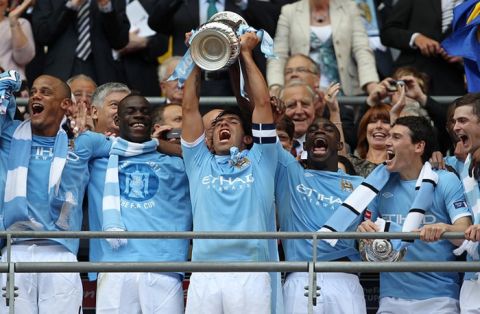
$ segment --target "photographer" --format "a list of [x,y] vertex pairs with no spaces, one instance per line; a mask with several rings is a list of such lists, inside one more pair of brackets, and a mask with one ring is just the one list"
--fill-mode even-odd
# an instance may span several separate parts
[[[435,128],[435,133],[438,138],[449,138],[445,127],[447,120],[447,114],[448,106],[437,102],[432,98],[428,94],[429,83],[430,79],[426,74],[411,67],[403,67],[397,69],[391,78],[387,78],[382,81],[369,96],[366,101],[368,106],[373,106],[381,103],[388,102],[388,98],[391,98],[392,104],[398,102],[393,93],[398,89],[398,82],[402,82],[405,86],[405,94],[406,98],[405,107],[398,111],[401,116],[412,115],[419,116],[423,116],[432,121]],[[439,141],[439,149],[444,155],[451,147],[450,141]],[[396,108],[391,108],[395,112]]]

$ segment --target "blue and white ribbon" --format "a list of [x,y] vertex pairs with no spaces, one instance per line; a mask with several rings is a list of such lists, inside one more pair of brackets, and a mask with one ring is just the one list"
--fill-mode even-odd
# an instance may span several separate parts
[[15,116],[16,104],[15,97],[13,97],[13,93],[19,91],[21,87],[21,81],[19,73],[13,70],[9,70],[11,71],[4,72],[0,74],[0,115],[5,115],[6,113],[11,120]]
[[[384,164],[377,167],[349,196],[319,231],[320,232],[344,232],[366,208],[388,181],[390,177],[390,173]],[[396,231],[409,232],[420,227],[423,221],[425,213],[432,205],[434,196],[434,190],[438,181],[438,174],[432,170],[430,162],[425,162],[417,180],[415,190],[415,198],[411,208],[402,226],[390,222],[390,231]],[[395,250],[399,250],[409,245],[410,241],[392,240],[392,245]],[[335,246],[338,240],[336,239],[325,239],[331,246]]]
[[[4,200],[4,225],[7,229],[15,223],[29,221],[27,201],[27,184],[28,170],[31,153],[32,138],[31,121],[27,120],[19,125],[13,133],[10,148],[7,164],[7,171]],[[49,198],[48,203],[52,200],[53,196],[57,194],[61,180],[61,176],[65,165],[68,149],[68,141],[67,134],[61,126],[67,119],[64,117],[59,127],[55,140],[53,151],[53,159],[51,163],[48,185]]]
[[[469,154],[465,161],[463,170],[461,174],[462,183],[464,188],[465,194],[466,199],[468,204],[472,210],[474,218],[474,224],[480,224],[480,193],[479,189],[478,182],[474,177],[469,175],[469,170],[471,162],[471,154]],[[461,246],[454,250],[453,253],[458,256],[466,252],[475,260],[479,260],[478,242],[468,241],[470,240],[464,240]]]

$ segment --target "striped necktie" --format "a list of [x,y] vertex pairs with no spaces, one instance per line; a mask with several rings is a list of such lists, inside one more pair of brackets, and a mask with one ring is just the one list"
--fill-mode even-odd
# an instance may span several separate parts
[[90,9],[89,11],[90,4],[90,0],[86,0],[80,8],[77,14],[78,43],[76,49],[76,56],[80,59],[84,61],[88,58],[92,51],[91,45],[90,34]]
[[207,21],[215,14],[219,11],[217,9],[216,6],[216,0],[208,0],[207,17]]
[[462,2],[464,1],[460,0],[442,0],[442,33],[445,33],[449,28],[453,19],[453,12],[454,8]]

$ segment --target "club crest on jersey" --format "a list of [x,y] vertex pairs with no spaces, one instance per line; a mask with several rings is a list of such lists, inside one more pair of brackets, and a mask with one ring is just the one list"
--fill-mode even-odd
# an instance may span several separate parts
[[241,169],[249,165],[250,164],[250,160],[246,157],[244,157],[234,162],[232,160],[232,165],[235,167],[239,169]]
[[136,202],[143,202],[151,199],[158,190],[159,182],[157,177],[150,167],[144,164],[128,164],[125,166],[123,165],[118,168],[122,168],[120,174],[120,187],[122,198]]
[[352,192],[354,188],[353,189],[353,185],[351,181],[344,179],[342,179],[341,182],[341,190],[343,191]]

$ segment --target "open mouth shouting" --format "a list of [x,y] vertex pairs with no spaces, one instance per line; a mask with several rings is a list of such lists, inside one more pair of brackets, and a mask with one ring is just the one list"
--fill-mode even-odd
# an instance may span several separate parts
[[219,132],[219,142],[222,143],[226,143],[230,140],[231,136],[231,133],[229,129],[221,129]]
[[40,114],[44,111],[44,106],[42,104],[38,103],[33,103],[31,106],[31,112],[32,116],[36,116]]
[[457,136],[458,138],[462,143],[465,148],[468,148],[470,145],[470,143],[468,135],[464,134],[458,134],[457,132]]
[[395,156],[395,152],[390,148],[388,148],[387,151],[387,161],[386,159],[387,166],[391,165],[393,163]]
[[324,156],[327,152],[328,148],[328,144],[327,140],[323,137],[317,137],[313,142],[313,149],[312,153],[316,156]]

